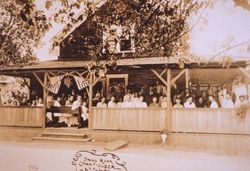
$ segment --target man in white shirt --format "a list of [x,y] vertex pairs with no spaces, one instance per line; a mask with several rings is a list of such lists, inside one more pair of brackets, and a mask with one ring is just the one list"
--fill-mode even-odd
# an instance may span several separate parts
[[138,108],[147,108],[148,107],[146,102],[144,102],[144,100],[143,96],[140,96],[139,98],[139,102],[135,103],[135,107]]
[[188,96],[188,97],[185,103],[184,104],[184,108],[196,108],[196,106],[194,102],[193,104],[193,100],[192,96]]
[[234,108],[235,107],[230,94],[228,92],[225,97],[225,99],[223,99],[222,108]]
[[61,98],[60,97],[56,97],[58,98],[54,101],[54,107],[61,107],[62,105],[60,103]]
[[97,107],[107,107],[107,104],[105,103],[106,99],[104,97],[100,100],[102,101],[97,103]]
[[73,102],[71,109],[74,110],[79,109],[78,116],[78,121],[79,125],[78,128],[81,128],[82,126],[82,115],[81,117],[82,112],[81,108],[82,102],[82,97],[81,96],[77,96],[77,100]]
[[123,102],[122,107],[125,108],[131,108],[135,107],[135,105],[131,100],[132,97],[130,97],[132,96],[127,94],[126,97],[127,95],[126,99],[127,100]]

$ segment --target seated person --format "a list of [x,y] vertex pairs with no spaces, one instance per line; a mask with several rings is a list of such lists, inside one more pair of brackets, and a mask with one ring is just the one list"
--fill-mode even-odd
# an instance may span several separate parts
[[136,103],[140,101],[138,95],[138,93],[136,91],[133,96],[131,101],[134,103]]
[[193,101],[193,97],[192,96],[188,96],[185,103],[184,102],[184,107],[187,108],[196,108],[196,106],[194,102]]
[[196,107],[199,108],[204,108],[205,106],[205,102],[203,98],[204,97],[199,97],[196,103]]
[[[167,96],[163,96],[163,98],[160,104],[160,107],[165,108],[169,107],[168,106],[168,104],[167,100],[168,102]],[[172,106],[172,104],[169,105]]]
[[63,105],[60,104],[61,98],[59,97],[58,96],[56,100],[54,100],[54,107],[61,107]]
[[114,108],[112,107],[117,107],[117,105],[115,101],[115,97],[113,96],[112,96],[110,101],[108,103],[108,107]]
[[20,103],[21,106],[25,106],[28,105],[28,101],[27,97],[23,97]]
[[67,100],[65,103],[66,108],[67,107],[71,107],[73,103],[74,98],[75,97],[71,95]]
[[100,100],[102,101],[97,103],[97,107],[107,107],[107,104],[105,103],[106,99],[104,97]]
[[215,100],[213,95],[209,95],[209,98],[208,96],[210,103],[209,109],[210,108],[219,108],[219,106],[217,102]]
[[235,107],[233,102],[232,99],[231,95],[228,93],[227,93],[225,97],[225,99],[223,99],[222,108],[234,108]]
[[139,101],[135,103],[135,107],[138,108],[147,108],[148,107],[146,102],[144,102],[144,98],[145,97],[141,96],[139,97]]
[[125,93],[123,100],[124,102],[131,101],[132,97],[131,90],[129,88],[126,95]]
[[153,97],[152,99],[152,103],[150,103],[149,107],[152,108],[156,108],[160,107],[159,104],[158,102],[157,104],[157,97]]
[[31,106],[33,107],[36,106],[36,100],[32,100]]
[[124,96],[124,101],[122,105],[123,108],[131,108],[135,107],[135,103],[132,102],[131,99],[132,98],[131,95],[127,94],[126,96],[125,94],[126,98]]
[[123,105],[123,99],[121,98],[119,98],[119,101],[117,103],[117,107],[122,107]]
[[246,97],[244,95],[240,95],[242,96],[239,96],[239,100],[237,102],[236,100],[235,107],[239,107],[244,104],[247,103]]
[[97,103],[101,102],[101,98],[99,97],[95,97],[93,100],[93,101],[92,105],[95,106],[97,106]]
[[174,104],[173,108],[184,108],[184,107],[181,103],[181,102],[180,98],[176,98],[175,101],[175,106]]
[[42,98],[39,98],[38,101],[39,102],[35,105],[40,107],[44,105],[43,102]]

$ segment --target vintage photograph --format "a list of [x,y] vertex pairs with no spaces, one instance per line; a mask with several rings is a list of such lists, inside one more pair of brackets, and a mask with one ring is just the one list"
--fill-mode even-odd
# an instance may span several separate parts
[[179,171],[250,171],[250,0],[0,0],[0,17],[0,171]]

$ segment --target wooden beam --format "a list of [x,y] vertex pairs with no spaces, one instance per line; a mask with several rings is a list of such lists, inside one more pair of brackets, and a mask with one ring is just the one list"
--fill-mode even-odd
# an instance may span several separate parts
[[185,72],[185,88],[188,89],[189,87],[189,69],[186,69]]
[[93,81],[93,77],[94,73],[93,72],[89,72],[90,76],[89,74],[89,120],[88,124],[89,124],[88,126],[91,130],[93,123],[93,112],[92,108],[93,96],[93,84],[92,86]]
[[244,68],[240,67],[239,68],[242,73],[243,71],[243,73],[249,80],[250,76],[250,72],[249,74]]
[[48,74],[51,74],[52,76],[56,76],[58,75],[52,72],[48,72]]
[[99,76],[93,83],[92,86],[94,86],[102,77],[103,76]]
[[25,78],[23,78],[25,84],[29,89],[30,90],[31,89],[29,84],[27,82]]
[[172,119],[170,118],[172,118],[171,107],[171,69],[168,69],[167,72],[167,113],[166,117],[167,131],[168,135],[171,131],[171,123]]
[[74,72],[80,77],[82,77],[82,75],[77,71]]
[[150,70],[153,72],[165,85],[166,87],[168,84],[164,78],[162,78],[162,77],[156,70],[152,69]]
[[167,70],[167,66],[162,72],[160,75],[161,77]]
[[45,125],[46,121],[46,115],[47,101],[47,90],[46,85],[47,87],[47,81],[48,75],[46,71],[45,70],[44,77],[44,81],[43,85],[44,83],[43,90],[43,100],[44,104],[43,107],[44,113],[42,121],[43,121],[42,126],[44,129],[46,125],[46,123]]
[[186,72],[186,68],[185,70],[183,70],[176,76],[171,80],[171,84],[173,84]]
[[43,88],[45,88],[45,86],[41,79],[39,77],[34,71],[33,74],[36,78]]
[[87,70],[85,71],[80,73],[80,75],[83,75],[87,73],[89,71]]

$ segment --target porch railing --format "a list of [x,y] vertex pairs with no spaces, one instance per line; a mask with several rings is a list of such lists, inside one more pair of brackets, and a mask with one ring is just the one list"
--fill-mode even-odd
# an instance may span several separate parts
[[135,108],[137,109],[129,108],[121,108],[123,109],[117,108],[93,108],[93,116],[92,127],[93,129],[114,130],[126,130],[147,131],[159,131],[163,129],[166,124],[165,120],[166,113],[166,109],[155,109]]
[[150,108],[138,109],[111,108],[93,108],[92,125],[92,129],[113,130],[126,130],[149,131],[160,131],[167,127],[171,132],[194,133],[232,134],[250,134],[250,110],[246,115],[245,119],[240,119],[240,118],[233,109],[209,109],[205,108],[187,109],[171,109],[170,112],[169,125],[167,125],[167,109],[156,109]]
[[235,110],[231,109],[211,109],[201,108],[197,108],[195,109],[173,109],[172,114],[172,121],[171,126],[172,132],[181,132],[204,133],[211,133],[234,134],[249,134],[250,136],[250,111],[247,112],[246,116],[243,120],[237,115]]
[[43,118],[44,112],[42,107],[11,107],[3,106],[5,107],[0,107],[0,126],[12,126],[31,127],[42,127],[43,122]]

